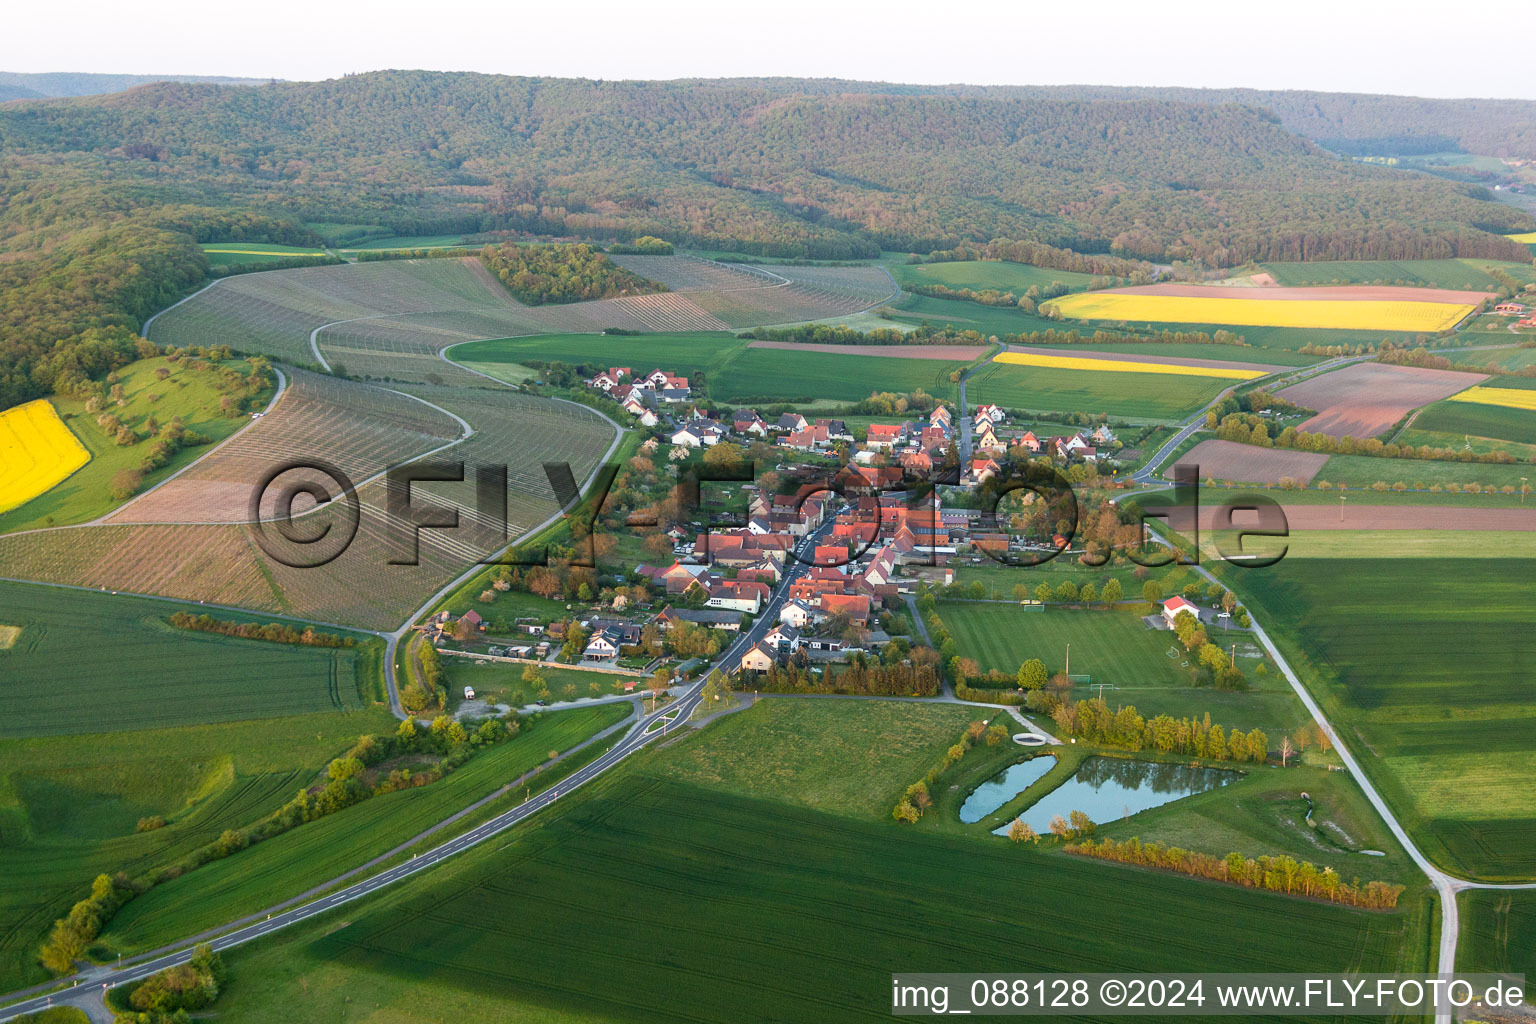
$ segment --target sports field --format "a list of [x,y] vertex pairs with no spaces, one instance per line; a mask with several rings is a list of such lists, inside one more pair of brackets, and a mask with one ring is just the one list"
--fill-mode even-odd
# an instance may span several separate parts
[[[935,971],[1004,957],[1013,970],[1075,970],[1134,961],[1141,970],[1405,970],[1425,963],[1429,936],[1420,903],[1376,914],[1059,856],[1046,856],[987,836],[961,837],[812,810],[770,797],[746,797],[691,783],[659,780],[642,763],[580,790],[562,815],[470,854],[380,899],[231,955],[233,973],[250,980],[220,1018],[235,1023],[272,1019],[301,998],[311,1015],[325,1020],[361,1003],[379,1019],[416,1021],[423,1001],[464,1021],[663,1020],[646,1007],[686,1005],[693,1022],[864,1020],[888,1019],[891,963],[918,960]],[[792,790],[794,779],[763,778],[763,789]],[[1146,921],[1158,921],[1159,942],[1145,943]],[[1028,885],[998,884],[1022,876]]]
[[53,406],[46,400],[40,399],[0,412],[0,512],[8,511],[46,492],[89,461],[90,454],[64,423]]
[[[1102,693],[1112,708],[1132,703],[1145,715],[1201,716],[1207,711],[1226,727],[1260,728],[1277,736],[1295,729],[1307,719],[1303,707],[1278,677],[1252,678],[1250,692],[1223,692],[1192,687],[1192,660],[1169,631],[1148,629],[1140,619],[1145,605],[1122,605],[1113,610],[1052,608],[1033,613],[1010,603],[945,602],[939,614],[955,638],[961,655],[975,658],[983,670],[995,668],[1013,674],[1027,658],[1041,658],[1050,674],[1065,671],[1090,678],[1073,689],[1075,697],[1086,699]],[[1225,648],[1236,644],[1240,667],[1249,672],[1258,662],[1258,651],[1244,631],[1212,629],[1211,641]],[[1022,569],[1016,574],[1033,586],[1036,577]],[[1126,587],[1126,598],[1139,596],[1139,585]]]
[[1096,292],[1065,296],[1047,303],[1047,307],[1070,319],[1140,322],[1201,323],[1328,329],[1402,331],[1430,333],[1450,329],[1473,310],[1471,305],[1434,302],[1366,300],[1356,301],[1303,300],[1293,301],[1258,298],[1215,298],[1154,295],[1132,295]]
[[[0,622],[21,628],[20,641],[0,655],[7,686],[0,690],[0,738],[155,728],[196,723],[274,717],[329,710],[347,711],[369,706],[379,690],[376,640],[359,637],[360,647],[347,649],[305,647],[174,629],[163,620],[184,605],[33,585],[0,583]],[[256,622],[255,617],[221,612],[220,617]]]
[[1119,372],[1113,370],[1061,368],[1002,361],[1007,352],[976,372],[967,382],[967,399],[974,404],[991,403],[1009,410],[1098,413],[1135,419],[1174,420],[1191,414],[1235,382],[1231,379],[1169,373]]
[[[1216,570],[1254,609],[1428,855],[1451,871],[1473,878],[1529,877],[1536,869],[1536,793],[1528,784],[1536,765],[1536,714],[1530,701],[1529,673],[1513,637],[1526,635],[1536,624],[1526,592],[1536,561],[1515,554],[1488,558],[1396,558],[1383,547],[1381,556],[1325,559],[1290,556],[1263,571]],[[1357,552],[1394,540],[1357,537]]]

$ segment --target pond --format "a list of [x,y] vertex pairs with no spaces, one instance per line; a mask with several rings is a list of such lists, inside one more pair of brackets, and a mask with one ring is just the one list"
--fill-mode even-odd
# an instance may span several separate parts
[[[1097,757],[1090,757],[1081,764],[1072,778],[1037,801],[1019,816],[1038,833],[1047,835],[1052,817],[1059,815],[1065,819],[1074,810],[1084,811],[1095,823],[1109,823],[1139,812],[1166,804],[1178,799],[1222,787],[1243,777],[1241,772],[1192,765]],[[1009,825],[993,831],[1005,836]]]
[[1025,791],[1029,786],[1044,776],[1057,763],[1054,754],[1035,757],[1015,764],[978,786],[967,798],[959,810],[960,821],[967,824],[975,823],[991,814]]

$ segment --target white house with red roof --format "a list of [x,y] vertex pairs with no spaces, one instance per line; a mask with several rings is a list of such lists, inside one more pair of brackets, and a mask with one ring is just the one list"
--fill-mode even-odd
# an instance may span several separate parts
[[1161,614],[1170,629],[1174,628],[1178,615],[1185,613],[1192,615],[1198,622],[1199,618],[1199,608],[1188,600],[1181,596],[1175,596],[1163,602]]

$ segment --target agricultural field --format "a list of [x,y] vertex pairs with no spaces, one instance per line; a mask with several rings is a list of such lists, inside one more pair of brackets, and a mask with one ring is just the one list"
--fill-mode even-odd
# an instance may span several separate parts
[[858,402],[874,392],[910,393],[920,389],[940,399],[953,402],[958,389],[949,377],[965,367],[964,361],[911,358],[892,359],[858,354],[857,349],[839,353],[790,351],[781,349],[746,348],[715,370],[709,381],[710,396],[718,401],[739,403],[772,402]]
[[1311,481],[1328,461],[1329,455],[1264,447],[1208,438],[1172,462],[1163,475],[1170,478],[1175,465],[1197,465],[1200,480],[1276,483],[1288,478],[1304,484]]
[[0,491],[0,512],[8,511],[45,493],[88,462],[91,455],[68,428],[49,401],[41,399],[0,412],[0,468],[4,483]]
[[1023,411],[1104,413],[1113,418],[1139,420],[1177,420],[1191,415],[1236,381],[1229,379],[1166,373],[1125,373],[1108,370],[1061,369],[1048,366],[1010,364],[999,357],[971,376],[966,384],[969,402],[996,404],[1006,409]]
[[[9,739],[0,746],[0,815],[5,837],[0,889],[0,984],[8,990],[45,979],[36,951],[52,923],[87,892],[94,876],[123,870],[133,874],[175,860],[217,838],[224,829],[245,825],[277,809],[316,777],[323,764],[352,746],[359,734],[394,729],[394,717],[382,708],[344,714],[334,712],[139,731]],[[150,815],[164,816],[167,827],[137,833],[138,819]]]
[[[18,639],[0,655],[8,685],[0,694],[0,738],[170,727],[180,725],[304,714],[317,711],[352,711],[371,705],[382,689],[376,640],[359,636],[356,649],[305,647],[175,629],[164,620],[175,611],[188,609],[170,603],[26,584],[0,583],[0,622],[20,629]],[[219,611],[218,616],[240,621],[258,621],[252,616]]]
[[238,242],[221,242],[217,243],[202,243],[201,248],[212,267],[260,265],[301,257],[325,256],[326,252],[322,249],[266,243]]
[[[883,807],[833,800],[859,812],[841,815],[804,806],[795,799],[801,778],[813,789],[839,772],[881,776],[880,795],[900,785],[863,765],[882,749],[878,734],[852,740],[813,721],[770,738],[742,726],[718,740],[707,730],[575,793],[569,811],[535,829],[519,830],[502,849],[477,851],[358,909],[231,955],[234,974],[252,980],[220,1012],[222,1021],[270,1020],[301,998],[317,1017],[368,1001],[391,1020],[422,1021],[425,992],[435,1013],[451,1004],[462,1020],[664,1019],[664,1008],[685,1003],[695,1021],[873,1019],[889,1016],[889,963],[917,956],[937,971],[1004,957],[1012,970],[1060,970],[1134,962],[1139,969],[1403,969],[1426,962],[1429,932],[1419,901],[1391,914],[1373,914],[1021,849],[990,836],[959,836],[897,826]],[[761,757],[771,770],[740,777],[748,795],[711,786],[715,760],[743,763]],[[670,958],[693,969],[661,972],[633,952],[651,944],[665,934]],[[807,755],[782,749],[831,745],[833,764],[801,771]],[[1163,939],[1149,947],[1135,925],[1151,914],[1161,924]],[[512,944],[541,951],[538,957],[506,957]],[[620,864],[667,864],[661,873],[620,868]],[[996,886],[1023,870],[1029,886]],[[911,705],[912,724],[939,710]],[[1084,916],[1124,926],[1080,927]],[[708,743],[716,757],[700,758],[690,748]],[[742,865],[750,865],[753,885],[741,885]],[[843,702],[785,701],[801,708]],[[935,760],[948,739],[926,751]]]
[[1252,368],[1228,366],[1216,361],[1205,361],[1144,358],[1118,358],[1096,354],[1071,355],[1028,349],[1017,349],[1003,352],[995,357],[995,362],[1013,365],[1097,372],[1139,373],[1202,377],[1217,379],[1246,381],[1265,376],[1271,368]]
[[1350,542],[1356,557],[1318,558],[1295,554],[1262,571],[1245,572],[1218,565],[1215,569],[1251,606],[1426,853],[1450,871],[1473,878],[1529,877],[1536,869],[1536,798],[1527,782],[1536,766],[1536,740],[1527,673],[1513,638],[1533,628],[1526,583],[1536,566],[1528,550],[1501,544],[1498,534],[1472,534],[1502,557],[1458,558],[1439,556],[1452,536],[1441,530],[1439,545],[1418,550],[1398,542],[1400,535],[1355,535]]
[[1002,261],[957,261],[925,264],[895,264],[891,272],[900,285],[936,285],[956,289],[1011,291],[1021,297],[1032,287],[1046,288],[1058,282],[1075,291],[1086,289],[1093,275]]
[[1352,364],[1311,378],[1281,390],[1279,395],[1301,407],[1314,410],[1317,414],[1298,425],[1301,431],[1364,439],[1381,434],[1415,409],[1447,397],[1486,380],[1485,375],[1365,362]]
[[[183,447],[164,467],[142,476],[140,489],[148,489],[184,468],[251,421],[241,412],[226,413],[221,405],[225,392],[220,389],[216,371],[194,369],[157,357],[132,363],[118,372],[125,403],[106,410],[142,439],[131,445],[119,445],[80,399],[58,397],[52,400],[69,431],[89,455],[89,460],[29,501],[0,514],[0,533],[87,522],[107,514],[123,503],[112,495],[114,477],[122,470],[138,470],[151,444],[151,421],[162,427],[179,417],[188,429],[210,440],[208,445]],[[244,361],[232,361],[219,365],[245,372],[251,369]],[[271,396],[270,390],[254,400],[259,409]]]
[[1356,455],[1333,455],[1314,478],[1314,484],[1326,480],[1336,487],[1344,485],[1352,489],[1368,488],[1380,481],[1390,486],[1400,481],[1410,488],[1456,485],[1463,488],[1474,483],[1484,488],[1510,486],[1519,489],[1522,476],[1533,477],[1533,466],[1517,464],[1487,464],[1434,460],[1402,459],[1387,459]]
[[1512,891],[1468,890],[1459,895],[1462,926],[1462,943],[1458,955],[1457,969],[1468,971],[1492,971],[1525,974],[1528,978],[1536,974],[1536,891]]
[[1536,411],[1536,380],[1529,378],[1508,378],[1508,384],[1504,379],[1494,378],[1488,385],[1471,387],[1451,397],[1449,401],[1524,411]]
[[[1530,446],[1536,445],[1536,406],[1531,406],[1536,392],[1506,388],[1501,385],[1475,388],[1424,408],[1412,421],[1413,431],[1433,432],[1441,438],[1437,443],[1448,448],[1471,444],[1474,451],[1501,448],[1528,462],[1533,452]],[[1512,442],[1515,447],[1508,445],[1478,446],[1476,439]]]
[[1217,362],[1237,366],[1248,364],[1263,368],[1298,367],[1312,365],[1324,357],[1305,355],[1279,348],[1263,348],[1252,346],[1146,342],[1145,343],[1040,345],[1031,347],[1030,351],[1053,352],[1083,356],[1097,354],[1130,356],[1153,360],[1161,359],[1170,360],[1184,359]]
[[[1087,676],[1073,688],[1076,698],[1085,699],[1102,694],[1112,707],[1131,703],[1148,717],[1161,713],[1198,717],[1207,712],[1224,725],[1248,730],[1257,727],[1277,736],[1293,731],[1307,720],[1304,710],[1281,676],[1273,672],[1260,678],[1252,670],[1265,659],[1246,631],[1212,629],[1211,641],[1224,648],[1236,644],[1239,665],[1249,676],[1251,688],[1241,693],[1192,687],[1193,661],[1170,631],[1150,629],[1140,620],[1146,605],[1122,605],[1113,610],[1048,607],[1042,611],[1028,611],[1013,603],[946,602],[939,614],[955,639],[960,655],[975,658],[983,670],[997,669],[1013,674],[1027,658],[1041,658],[1051,675],[1069,669],[1073,676]],[[1127,598],[1139,596],[1139,588],[1126,588]]]
[[629,335],[569,334],[506,338],[456,345],[445,353],[456,362],[499,378],[514,375],[524,379],[536,372],[524,362],[582,364],[597,367],[628,366],[639,375],[660,368],[688,377],[699,375],[709,379],[748,343],[726,332],[633,334]]
[[[302,370],[288,370],[289,386],[277,404],[262,418],[168,483],[127,503],[107,519],[114,523],[237,523],[249,521],[253,483],[282,464],[307,464],[318,459],[333,465],[357,483],[459,439],[464,431],[450,415],[410,395]],[[338,486],[317,474],[315,481],[332,489]],[[284,483],[298,482],[296,474],[283,474]],[[264,517],[274,514],[270,504],[261,510]]]
[[1210,323],[1237,326],[1268,326],[1313,329],[1365,330],[1431,333],[1451,328],[1473,311],[1471,304],[1409,300],[1287,300],[1264,297],[1190,297],[1162,294],[1152,295],[1103,291],[1070,295],[1049,301],[1045,307],[1073,320],[1168,323]]
[[[528,722],[514,738],[480,752],[466,764],[430,785],[380,795],[289,831],[223,860],[214,862],[157,887],[125,905],[98,940],[105,950],[132,954],[223,923],[300,894],[409,841],[458,810],[485,797],[549,760],[550,751],[564,751],[633,714],[629,705],[618,704],[548,713]],[[529,779],[529,788],[542,788],[542,781]]]
[[1463,290],[1494,291],[1499,283],[1482,269],[1488,265],[1509,272],[1519,272],[1521,264],[1475,259],[1441,259],[1410,261],[1351,261],[1275,262],[1262,264],[1279,285],[1287,287],[1306,287],[1348,285],[1386,285]]
[[1536,232],[1527,232],[1527,233],[1507,235],[1506,237],[1518,242],[1529,245],[1536,245]]

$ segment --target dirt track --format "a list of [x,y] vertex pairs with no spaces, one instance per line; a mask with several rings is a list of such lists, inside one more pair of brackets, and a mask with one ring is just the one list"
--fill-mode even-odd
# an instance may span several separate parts
[[1432,302],[1475,305],[1493,294],[1484,292],[1414,287],[1356,285],[1352,286],[1315,286],[1297,287],[1161,284],[1137,286],[1106,290],[1105,294],[1144,295],[1290,301],[1371,301]]
[[1316,377],[1280,391],[1281,396],[1304,407],[1317,410],[1317,414],[1300,425],[1301,431],[1364,439],[1380,434],[1414,409],[1447,397],[1487,379],[1486,375],[1372,363],[1358,363]]
[[748,347],[889,357],[965,361],[972,361],[986,352],[986,346],[932,345],[842,345],[754,340]]

